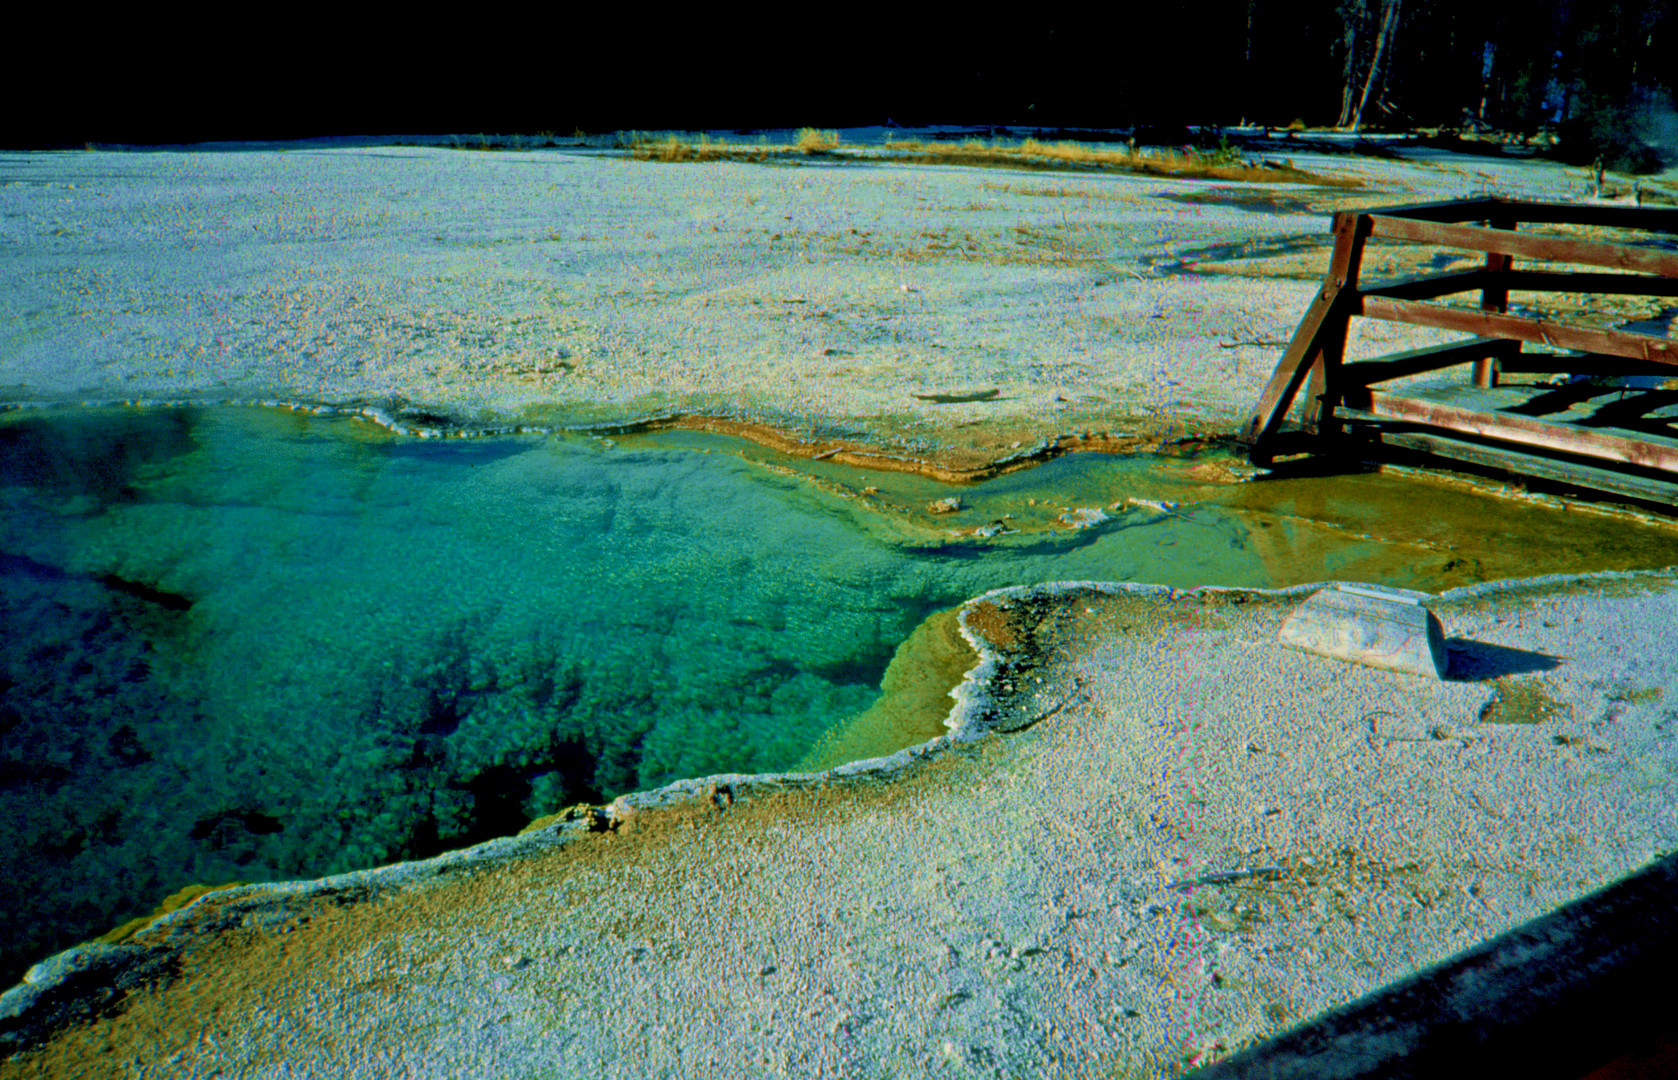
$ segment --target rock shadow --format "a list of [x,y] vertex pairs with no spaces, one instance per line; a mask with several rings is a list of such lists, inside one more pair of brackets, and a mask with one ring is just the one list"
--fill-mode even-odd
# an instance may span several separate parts
[[1447,680],[1455,682],[1473,682],[1486,681],[1506,676],[1548,671],[1560,667],[1564,659],[1547,654],[1461,638],[1453,638],[1446,641],[1448,663]]

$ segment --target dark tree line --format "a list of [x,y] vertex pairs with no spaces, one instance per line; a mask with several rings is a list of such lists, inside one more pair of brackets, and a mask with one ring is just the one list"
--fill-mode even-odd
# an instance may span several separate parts
[[[1102,20],[1059,21],[1050,11],[1041,19],[958,26],[892,21],[854,41],[834,38],[839,63],[776,70],[788,123],[878,123],[886,114],[901,122],[1117,128],[1252,124],[1330,126],[1363,130],[1491,130],[1524,136],[1553,131],[1586,160],[1601,152],[1635,158],[1639,134],[1678,153],[1678,124],[1669,109],[1678,86],[1678,0],[1201,0],[1195,3],[1116,4]],[[819,111],[803,95],[810,87],[836,81],[837,90]],[[736,88],[741,102],[751,99],[762,72],[754,72]],[[815,110],[832,119],[804,120]],[[1670,131],[1660,132],[1663,107]]]
[[1653,106],[1673,91],[1678,67],[1678,6],[1667,0],[1638,3],[1594,3],[1587,0],[1524,0],[1520,3],[1459,4],[1433,0],[1340,0],[1335,13],[1343,28],[1340,46],[1342,106],[1334,122],[1346,127],[1368,120],[1382,125],[1483,127],[1528,134],[1608,111]]
[[1678,87],[1678,0],[1165,0],[1108,5],[1070,19],[1049,5],[1006,16],[846,8],[822,22],[735,17],[710,7],[683,7],[655,18],[627,18],[583,32],[561,11],[518,26],[436,20],[289,22],[269,33],[220,40],[204,21],[137,18],[126,25],[101,22],[78,40],[73,59],[25,52],[0,72],[0,87],[15,105],[0,122],[0,143],[51,136],[70,141],[440,132],[847,126],[883,123],[1113,128],[1249,123],[1374,128],[1482,127],[1523,134],[1556,129],[1570,147],[1632,149],[1632,137]]
[[[1088,97],[1105,82],[1118,92],[1121,112],[1169,109],[1176,96],[1228,123],[1241,117],[1283,126],[1298,118],[1311,125],[1349,125],[1361,114],[1364,125],[1455,126],[1470,120],[1512,131],[1535,131],[1555,121],[1555,109],[1586,97],[1627,98],[1634,89],[1671,92],[1678,77],[1678,2],[1658,0],[1633,3],[1592,0],[1266,0],[1214,0],[1190,7],[1166,5],[1151,15],[1128,14],[1098,29],[1079,25],[1021,29],[1019,45],[1048,57],[1043,73],[1100,56],[1095,79],[1061,79],[1059,89],[1097,107]],[[1053,48],[1055,38],[1078,49]]]
[[[1099,78],[1048,76],[1038,85],[1068,123],[1308,124],[1360,130],[1434,128],[1501,131],[1519,135],[1555,132],[1580,152],[1636,156],[1638,137],[1678,153],[1678,121],[1671,108],[1678,88],[1678,0],[1484,0],[1221,0],[1158,12],[1146,23],[1129,16],[1092,37],[1111,47]],[[1057,27],[1036,33],[1039,42],[1093,35]],[[1030,81],[1016,88],[1031,93]]]

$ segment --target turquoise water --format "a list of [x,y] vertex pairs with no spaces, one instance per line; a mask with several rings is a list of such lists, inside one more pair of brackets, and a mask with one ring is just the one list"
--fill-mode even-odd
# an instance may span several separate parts
[[[319,876],[419,856],[512,832],[536,815],[697,774],[789,768],[823,732],[868,708],[893,650],[928,614],[999,585],[1070,579],[1269,585],[1347,575],[1438,588],[1451,556],[1201,505],[1170,514],[1110,506],[1158,484],[1142,464],[1083,454],[962,491],[912,477],[880,478],[884,491],[857,496],[869,478],[824,464],[793,472],[728,440],[683,434],[621,443],[585,438],[399,439],[363,422],[273,410],[216,408],[17,412],[0,421],[0,961],[1,975],[140,912],[180,885]],[[1045,529],[1064,505],[1106,505],[1110,519],[1088,530]],[[982,541],[949,534],[993,516],[1023,530]],[[969,506],[948,518],[919,513],[922,501],[957,493]]]

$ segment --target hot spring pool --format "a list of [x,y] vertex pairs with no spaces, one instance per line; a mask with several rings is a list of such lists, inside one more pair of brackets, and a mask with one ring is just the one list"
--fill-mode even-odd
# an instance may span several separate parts
[[[786,461],[726,439],[683,434],[621,441],[547,436],[409,440],[362,422],[273,409],[203,408],[13,411],[0,418],[0,958],[6,981],[46,954],[118,924],[184,884],[314,877],[437,852],[515,831],[533,816],[690,776],[796,768],[822,736],[875,707],[887,662],[924,620],[994,586],[1071,579],[1270,586],[1344,576],[1440,590],[1487,574],[1486,564],[1425,540],[1374,539],[1353,529],[1202,501],[1173,513],[1112,507],[1129,495],[1178,498],[1188,483],[1139,460],[1080,454],[960,491],[925,480]],[[1065,506],[1104,507],[1109,519],[1079,531],[1052,526]],[[882,754],[928,737],[925,718],[873,739]],[[953,537],[949,530],[994,518],[1020,530],[986,540]],[[956,493],[969,505],[954,516],[925,515],[924,503]]]

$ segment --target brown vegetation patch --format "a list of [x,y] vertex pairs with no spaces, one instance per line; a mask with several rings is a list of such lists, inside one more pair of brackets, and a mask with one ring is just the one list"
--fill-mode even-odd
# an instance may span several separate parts
[[1299,854],[1281,857],[1261,871],[1227,880],[1214,879],[1187,885],[1191,909],[1207,928],[1217,931],[1249,931],[1266,924],[1308,921],[1377,921],[1377,907],[1403,899],[1427,910],[1457,893],[1463,869],[1410,861],[1395,864],[1349,847],[1323,855]]
[[1073,142],[1044,143],[1030,138],[1017,144],[971,139],[961,143],[930,143],[919,140],[889,142],[885,145],[891,159],[929,164],[996,167],[1035,170],[1087,169],[1179,178],[1212,179],[1245,183],[1308,183],[1347,188],[1363,187],[1364,181],[1349,177],[1311,173],[1284,163],[1254,163],[1231,158],[1228,154],[1100,148]]
[[1572,716],[1571,707],[1552,699],[1545,683],[1536,679],[1504,679],[1498,681],[1494,696],[1482,707],[1478,719],[1484,723],[1536,724],[1565,719]]
[[1158,192],[1156,197],[1191,205],[1210,205],[1259,212],[1300,214],[1317,212],[1312,199],[1302,194],[1245,188],[1217,188],[1184,192]]

